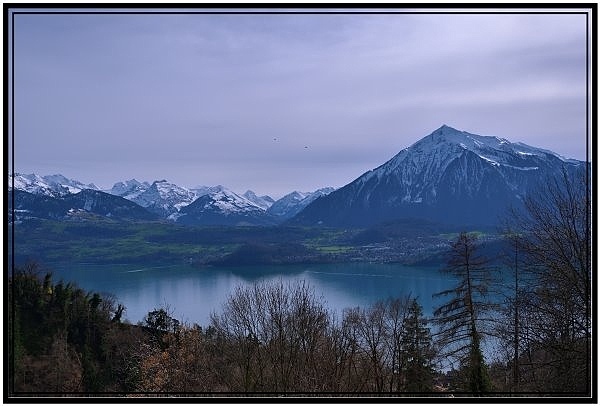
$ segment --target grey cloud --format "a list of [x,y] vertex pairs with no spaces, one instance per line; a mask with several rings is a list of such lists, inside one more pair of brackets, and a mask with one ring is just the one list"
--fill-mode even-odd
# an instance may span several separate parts
[[286,186],[308,189],[331,185],[339,186],[382,162],[444,123],[478,133],[498,135],[551,149],[567,156],[583,159],[585,143],[565,142],[565,134],[581,133],[585,118],[585,26],[578,17],[505,15],[487,16],[415,15],[127,16],[18,16],[16,30],[16,164],[26,170],[53,167],[59,172],[63,161],[89,172],[88,181],[108,183],[146,173],[187,184],[245,184],[263,193]]

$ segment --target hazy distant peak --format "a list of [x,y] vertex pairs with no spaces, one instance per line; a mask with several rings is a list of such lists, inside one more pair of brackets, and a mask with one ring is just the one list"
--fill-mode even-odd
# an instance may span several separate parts
[[268,211],[269,213],[286,219],[294,216],[319,197],[326,195],[334,191],[335,189],[331,187],[325,187],[312,192],[304,192],[294,191],[284,196],[272,204]]
[[263,209],[263,210],[267,210],[270,206],[271,207],[274,202],[274,201],[271,197],[267,195],[258,197],[252,190],[247,190],[242,196]]

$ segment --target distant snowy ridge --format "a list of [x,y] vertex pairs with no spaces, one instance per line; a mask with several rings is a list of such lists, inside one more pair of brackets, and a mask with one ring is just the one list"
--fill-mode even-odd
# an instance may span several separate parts
[[165,180],[154,181],[154,182],[145,190],[131,198],[132,201],[149,210],[166,218],[172,214],[178,212],[183,207],[193,202],[197,197],[196,193],[190,190],[168,182]]
[[11,207],[14,199],[14,218],[12,217],[13,213],[9,210],[9,221],[19,222],[31,219],[43,219],[80,221],[100,220],[119,221],[158,220],[158,216],[130,201],[121,197],[89,188],[76,193],[69,193],[59,196],[52,196],[40,193],[32,193],[16,188],[10,192],[14,198],[9,199],[9,208]]
[[258,206],[265,210],[269,209],[273,204],[275,202],[271,197],[267,195],[261,196],[257,196],[253,191],[249,190],[247,190],[242,196],[249,200]]
[[[333,188],[323,188],[313,192],[293,192],[276,201],[267,195],[259,196],[249,189],[241,195],[221,185],[213,186],[199,186],[188,188],[171,183],[166,180],[157,180],[152,183],[131,179],[115,183],[110,189],[103,192],[126,199],[165,219],[176,222],[190,221],[192,211],[198,220],[191,221],[203,223],[209,212],[212,224],[229,223],[242,224],[272,224],[280,222],[296,214],[318,197],[325,195],[334,190]],[[59,174],[47,176],[16,174],[14,180],[15,189],[38,195],[60,197],[78,193],[85,189],[100,190],[93,184],[87,185]],[[181,210],[202,198],[201,202],[186,211]],[[13,184],[9,176],[9,188]],[[186,215],[186,219],[178,220]],[[270,211],[275,204],[274,211]]]
[[94,184],[84,184],[81,182],[67,178],[60,174],[52,175],[40,176],[36,174],[27,174],[15,173],[13,179],[9,176],[8,182],[9,190],[12,186],[14,181],[14,188],[20,190],[35,194],[38,194],[55,197],[64,196],[68,194],[74,194],[86,189],[99,190]]
[[335,190],[334,188],[328,187],[319,189],[313,192],[304,192],[294,191],[284,196],[272,204],[267,211],[269,214],[286,219],[293,217],[302,210],[319,197],[327,195]]
[[[281,221],[293,216],[317,198],[334,190],[333,188],[323,188],[313,192],[293,192],[276,201],[269,196],[257,196],[253,191],[248,190],[243,194],[239,194],[221,185],[213,186],[197,186],[189,189],[172,184],[165,180],[153,182],[150,186],[147,182],[141,183],[135,180],[120,182],[111,188],[111,192],[123,196],[156,213],[172,221],[184,222],[189,221],[191,212],[200,217],[203,212],[209,213],[213,216],[231,216],[232,214],[248,216],[253,218],[252,223],[257,223],[259,217],[264,218],[266,223],[271,224],[274,217]],[[200,200],[202,200],[188,210],[181,210]],[[270,209],[276,204],[274,212]],[[183,215],[188,217],[183,219]],[[230,218],[225,222],[230,222]]]
[[253,201],[226,188],[222,187],[203,196],[208,198],[203,207],[206,208],[213,207],[225,214],[236,213],[250,211],[264,211],[264,209]]
[[203,189],[204,194],[199,197],[192,203],[182,208],[174,219],[179,223],[193,225],[265,225],[274,224],[275,220],[269,215],[263,207],[249,199],[221,186]]
[[111,189],[106,191],[106,192],[114,195],[123,197],[129,200],[133,200],[142,193],[146,191],[150,187],[150,183],[146,182],[140,182],[135,179],[131,179],[123,182],[119,182],[115,183]]

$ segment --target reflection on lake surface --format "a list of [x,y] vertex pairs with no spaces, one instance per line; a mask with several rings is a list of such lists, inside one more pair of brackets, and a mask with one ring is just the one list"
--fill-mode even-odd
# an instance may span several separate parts
[[238,267],[224,268],[196,268],[185,265],[120,264],[112,265],[83,264],[51,265],[55,280],[73,281],[84,289],[102,293],[111,293],[128,308],[124,317],[134,323],[140,321],[150,311],[161,306],[168,305],[176,318],[184,322],[207,326],[212,312],[220,312],[222,305],[237,286],[249,286],[258,281],[281,281],[285,283],[305,280],[329,308],[339,315],[344,308],[359,306],[368,306],[379,300],[407,295],[418,298],[426,315],[430,315],[434,306],[441,302],[437,299],[432,299],[432,294],[442,291],[453,285],[454,281],[450,276],[440,273],[437,268],[411,267],[393,264],[374,264],[354,263],[350,264],[334,264]]

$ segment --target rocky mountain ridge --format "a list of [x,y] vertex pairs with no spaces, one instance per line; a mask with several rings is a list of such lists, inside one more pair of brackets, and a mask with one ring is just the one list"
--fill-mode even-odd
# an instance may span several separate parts
[[381,222],[399,219],[417,218],[454,224],[492,225],[497,223],[509,207],[520,207],[525,196],[540,186],[542,182],[560,175],[563,170],[572,173],[585,169],[585,162],[565,158],[553,152],[521,143],[512,143],[502,138],[472,134],[444,125],[399,153],[382,165],[365,173],[347,185],[314,202],[291,220],[291,224],[304,225],[349,226],[367,226]]

